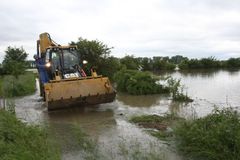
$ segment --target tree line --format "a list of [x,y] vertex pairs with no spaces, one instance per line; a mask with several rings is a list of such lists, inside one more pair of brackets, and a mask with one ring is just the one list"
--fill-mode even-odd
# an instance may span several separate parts
[[[182,70],[189,69],[203,69],[236,68],[240,68],[240,58],[230,58],[227,60],[218,60],[214,57],[203,58],[199,59],[192,59],[179,55],[174,56],[170,57],[166,56],[164,57],[160,56],[150,57],[136,57],[132,55],[127,55],[122,58],[118,58],[111,55],[112,48],[108,46],[102,42],[98,40],[89,40],[80,38],[75,42],[71,42],[70,45],[77,45],[77,51],[79,55],[80,61],[84,60],[88,61],[86,72],[90,72],[88,68],[94,66],[99,74],[110,77],[112,79],[115,72],[116,72],[123,68],[132,70],[136,70],[156,72],[160,71],[169,70],[173,70],[177,68]],[[25,69],[29,67],[29,63],[26,62],[27,54],[23,48],[11,47],[9,46],[5,52],[6,54],[4,58],[3,62],[0,66],[0,74],[11,74],[16,75],[22,74]]]

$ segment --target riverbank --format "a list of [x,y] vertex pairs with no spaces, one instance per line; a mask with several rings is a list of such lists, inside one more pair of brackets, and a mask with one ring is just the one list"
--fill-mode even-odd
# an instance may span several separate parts
[[162,140],[167,141],[173,141],[176,146],[178,150],[179,154],[183,155],[187,158],[195,159],[216,160],[223,160],[227,159],[232,160],[238,160],[240,156],[240,141],[238,137],[240,137],[240,114],[229,107],[228,109],[221,109],[223,110],[216,109],[210,114],[205,117],[201,118],[197,118],[192,120],[186,120],[182,118],[172,115],[159,116],[157,115],[146,115],[131,117],[130,122],[134,123],[141,127],[152,130],[147,130],[150,134]]
[[60,160],[60,155],[58,149],[52,140],[50,139],[46,130],[43,126],[35,126],[24,123],[17,119],[15,115],[4,110],[0,110],[0,160],[16,159],[33,160],[33,159],[38,160],[42,159],[42,160],[46,159],[51,160]]
[[11,75],[6,75],[1,77],[0,80],[0,97],[12,97],[23,96],[31,94],[35,92],[36,90],[36,74],[35,74],[32,72],[25,72],[25,74],[21,75],[17,78]]

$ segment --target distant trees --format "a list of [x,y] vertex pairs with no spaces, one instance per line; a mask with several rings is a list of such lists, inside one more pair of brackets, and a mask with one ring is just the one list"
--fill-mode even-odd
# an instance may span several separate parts
[[233,68],[240,68],[240,58],[231,58],[227,60],[218,60],[214,57],[210,57],[198,59],[189,59],[180,55],[178,55],[171,57],[161,57],[159,56],[151,58],[147,57],[135,57],[132,55],[130,56],[128,55],[120,59],[120,63],[128,69],[138,70],[147,71],[151,71],[156,72],[164,70],[174,70],[178,65],[179,69],[185,70],[183,69],[204,69]]
[[180,64],[182,61],[187,60],[189,59],[186,57],[184,57],[180,55],[176,55],[176,56],[171,57],[169,61],[174,64]]
[[5,56],[2,64],[3,70],[6,74],[10,74],[15,76],[16,78],[21,74],[23,74],[26,68],[26,59],[28,55],[22,47],[20,48],[15,47],[11,47],[9,46],[5,52],[6,54]]
[[0,75],[3,75],[4,73],[4,71],[2,67],[2,64],[0,62]]
[[127,69],[136,70],[140,69],[140,64],[139,59],[136,58],[132,55],[128,55],[120,59],[120,63],[126,67]]
[[153,71],[170,70],[174,70],[176,66],[174,63],[170,62],[170,61],[169,57],[155,57],[151,58],[147,57],[137,57],[127,55],[127,56],[124,57],[120,59],[121,64],[125,66],[126,66],[127,69],[138,70],[149,71]]
[[[229,60],[223,61],[218,60],[214,57],[210,57],[199,59],[190,59],[184,56],[178,55],[171,57],[165,56],[167,57],[156,56],[151,58],[149,57],[135,57],[132,55],[127,55],[122,58],[117,58],[110,55],[112,48],[108,46],[102,42],[98,40],[90,40],[79,38],[77,42],[71,42],[71,44],[77,45],[78,48],[77,51],[79,54],[81,60],[87,60],[88,62],[86,69],[93,67],[95,67],[98,73],[110,77],[111,80],[115,72],[123,68],[131,70],[136,70],[156,72],[166,70],[174,70],[178,65],[178,68],[183,70],[186,69],[200,69],[235,68],[240,68],[240,58],[230,58]],[[88,73],[91,70],[87,70]]]
[[153,71],[169,70],[174,70],[176,66],[175,64],[171,63],[169,57],[153,57]]
[[229,59],[224,62],[222,62],[223,67],[228,68],[240,68],[240,58],[231,58]]
[[186,59],[184,60],[179,64],[179,68],[182,69],[210,69],[227,68],[240,68],[240,58],[231,58],[227,60],[223,61],[217,60],[216,58],[212,57],[207,57],[209,58],[195,59]]

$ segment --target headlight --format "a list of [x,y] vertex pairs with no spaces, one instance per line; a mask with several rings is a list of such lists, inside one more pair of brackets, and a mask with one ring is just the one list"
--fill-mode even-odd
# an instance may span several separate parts
[[88,62],[89,61],[83,60],[83,64],[87,64]]
[[51,63],[49,62],[45,64],[46,67],[50,67],[51,65]]

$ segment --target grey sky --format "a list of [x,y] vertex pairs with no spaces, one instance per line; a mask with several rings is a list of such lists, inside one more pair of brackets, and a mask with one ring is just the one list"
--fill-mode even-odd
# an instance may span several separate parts
[[31,59],[36,49],[36,41],[40,33],[45,32],[49,32],[54,40],[61,44],[66,44],[71,41],[75,41],[80,37],[91,39],[98,39],[104,42],[110,47],[114,47],[111,53],[115,56],[121,57],[127,54],[133,54],[136,56],[170,56],[178,54],[194,58],[214,56],[220,59],[225,59],[231,57],[240,57],[240,0],[140,0],[74,0],[43,0],[39,1],[29,0],[1,0],[0,9],[0,17],[1,21],[0,30],[0,62],[3,58],[7,46],[22,46],[29,54],[29,59]]

